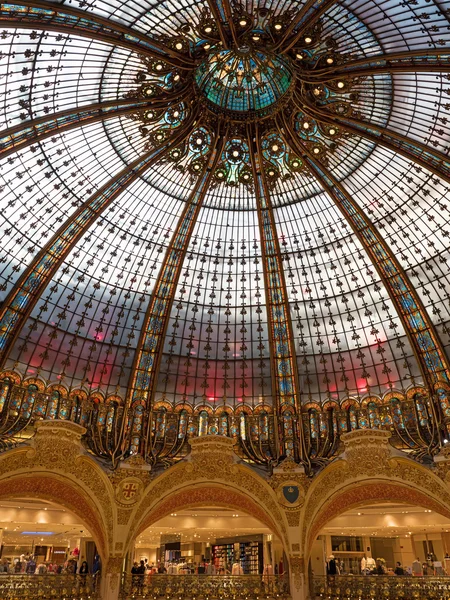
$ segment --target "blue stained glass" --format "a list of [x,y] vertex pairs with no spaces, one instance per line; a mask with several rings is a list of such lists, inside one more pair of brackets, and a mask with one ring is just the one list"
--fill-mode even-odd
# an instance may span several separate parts
[[256,112],[266,109],[279,100],[288,90],[292,81],[292,73],[287,59],[279,56],[266,54],[260,51],[251,51],[249,47],[244,46],[236,50],[221,50],[210,53],[207,59],[200,65],[195,74],[195,79],[199,88],[210,102],[223,109],[235,112]]

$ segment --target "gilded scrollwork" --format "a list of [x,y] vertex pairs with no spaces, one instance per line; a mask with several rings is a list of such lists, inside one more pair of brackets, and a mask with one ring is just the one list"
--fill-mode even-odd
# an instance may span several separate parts
[[192,451],[187,460],[183,461],[155,479],[145,491],[141,502],[136,511],[130,527],[130,536],[134,535],[141,527],[146,518],[141,517],[144,513],[151,516],[154,507],[164,498],[168,499],[165,503],[164,510],[167,515],[169,498],[183,487],[194,483],[198,485],[210,483],[229,486],[228,493],[237,491],[240,495],[240,503],[246,497],[253,502],[253,507],[248,509],[254,512],[256,505],[260,512],[259,518],[267,523],[272,522],[271,528],[278,532],[283,540],[287,543],[288,538],[285,514],[280,509],[276,496],[270,485],[250,468],[242,462],[234,452],[232,439],[217,436],[205,437],[190,440]]
[[[38,421],[36,425],[36,436],[32,438],[31,445],[12,450],[0,457],[0,476],[17,476],[23,489],[35,490],[34,495],[40,490],[38,479],[47,481],[47,489],[41,492],[49,494],[63,503],[66,499],[66,490],[72,490],[73,501],[70,501],[70,492],[66,505],[87,520],[92,533],[107,546],[102,549],[105,553],[112,542],[113,524],[112,488],[108,486],[108,481],[104,472],[91,457],[86,454],[81,442],[81,437],[86,431],[83,427],[68,421]],[[6,482],[2,482],[2,492],[6,490]],[[88,510],[86,506],[97,507]],[[57,478],[64,479],[57,482]]]
[[390,432],[373,430],[358,430],[342,436],[344,444],[344,452],[341,457],[324,469],[312,484],[306,498],[302,522],[302,538],[308,545],[326,522],[350,506],[380,498],[403,501],[408,497],[412,503],[431,508],[442,514],[449,513],[450,494],[443,482],[428,468],[407,457],[407,455],[393,448],[389,443]]

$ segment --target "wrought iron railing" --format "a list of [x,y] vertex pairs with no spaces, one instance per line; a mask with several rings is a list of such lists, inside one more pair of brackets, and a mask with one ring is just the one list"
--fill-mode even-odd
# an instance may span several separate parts
[[0,598],[3,600],[20,600],[24,599],[31,600],[95,600],[100,598],[100,580],[90,575],[61,575],[53,574],[39,575],[15,574],[11,575],[7,574],[0,574]]
[[349,575],[324,578],[314,578],[314,586],[315,599],[330,600],[450,600],[450,577],[426,577],[394,576],[353,576]]
[[197,598],[210,599],[224,599],[241,600],[261,598],[281,598],[289,596],[289,588],[287,576],[251,575],[234,576],[226,575],[167,575],[163,574],[147,575],[135,575],[123,574],[121,583],[120,600],[129,600],[134,597],[142,599],[149,598],[155,599],[159,598],[183,600],[193,600]]
[[33,435],[35,422],[42,419],[69,420],[86,427],[85,443],[94,454],[111,462],[116,466],[120,460],[139,454],[151,465],[167,465],[185,456],[189,450],[188,439],[205,435],[222,435],[235,439],[237,451],[244,460],[270,467],[277,464],[288,455],[311,471],[318,468],[338,454],[342,434],[357,429],[384,429],[392,432],[391,442],[395,447],[408,451],[413,456],[423,459],[436,453],[450,434],[447,414],[442,408],[442,403],[419,392],[406,401],[391,395],[389,401],[369,402],[365,405],[350,403],[343,407],[333,404],[324,409],[306,408],[300,415],[285,413],[281,416],[262,411],[256,414],[242,410],[237,414],[227,409],[193,411],[189,409],[173,410],[167,405],[152,411],[140,405],[132,409],[124,408],[117,398],[102,402],[97,398],[84,398],[76,395],[62,396],[60,392],[40,392],[35,385],[21,386],[4,379],[0,384],[0,452],[10,448]]

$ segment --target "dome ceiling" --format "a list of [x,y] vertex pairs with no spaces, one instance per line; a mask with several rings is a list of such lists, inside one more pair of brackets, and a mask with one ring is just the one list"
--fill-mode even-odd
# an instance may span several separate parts
[[431,388],[448,379],[446,351],[449,345],[449,139],[450,3],[416,0],[401,4],[385,1],[231,3],[226,1],[52,3],[43,1],[2,4],[2,134],[0,138],[1,276],[0,347],[2,367],[26,377],[146,403],[164,400],[174,405],[297,407],[383,394],[421,384]]

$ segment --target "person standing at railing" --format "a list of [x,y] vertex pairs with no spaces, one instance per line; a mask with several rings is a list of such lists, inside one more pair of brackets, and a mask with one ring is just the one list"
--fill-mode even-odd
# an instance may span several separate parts
[[80,582],[82,586],[86,585],[86,578],[89,573],[89,570],[87,561],[83,561],[81,565],[78,573]]
[[28,562],[27,561],[26,572],[28,574],[35,574],[36,568],[36,563],[34,559],[35,558],[31,556]]
[[235,562],[232,566],[232,570],[231,574],[234,575],[243,575],[244,573],[243,569],[240,563],[239,562]]
[[337,565],[335,559],[334,555],[330,555],[327,565],[327,574],[332,577],[336,576],[338,573]]
[[206,569],[206,574],[209,575],[216,575],[216,568],[213,562],[211,561],[207,564]]
[[137,562],[135,561],[131,569],[132,579],[132,584],[133,586],[137,586],[138,585],[139,577],[139,566]]
[[394,571],[395,575],[402,576],[404,575],[404,571],[403,567],[402,567],[400,562],[397,562],[396,565],[396,567]]
[[10,572],[10,570],[8,562],[6,558],[1,562],[0,567],[0,574],[9,574]]

